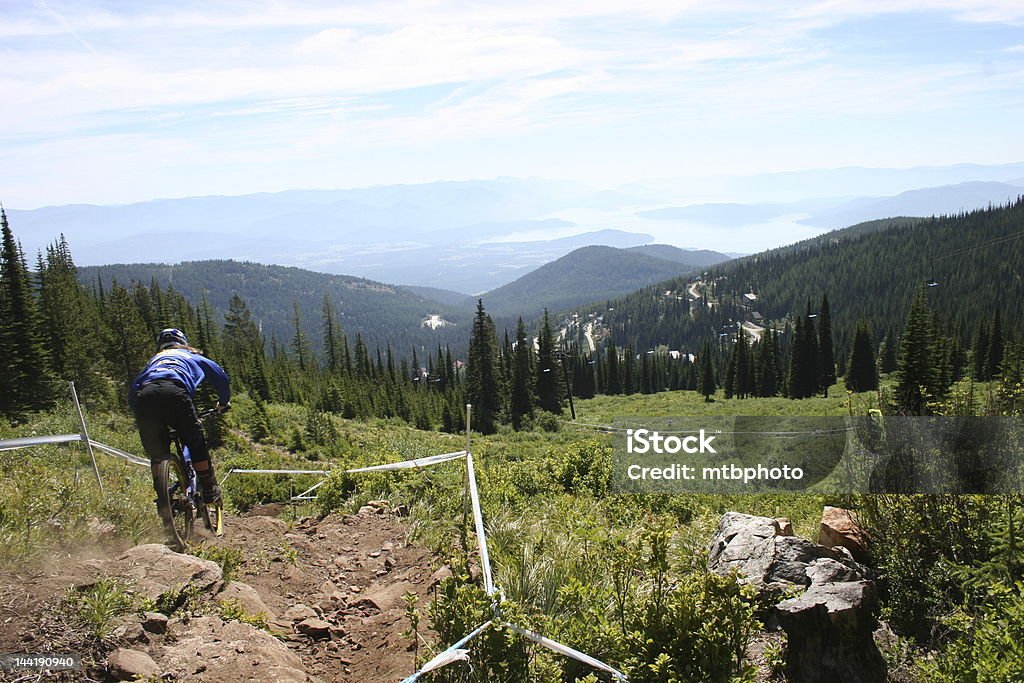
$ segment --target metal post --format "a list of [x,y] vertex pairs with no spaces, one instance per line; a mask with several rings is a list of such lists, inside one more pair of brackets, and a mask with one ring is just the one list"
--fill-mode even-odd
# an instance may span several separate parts
[[101,494],[105,493],[94,454],[91,441],[88,434],[86,423],[73,381],[69,381],[69,386],[74,405],[79,418],[81,431],[81,438],[85,445],[91,459],[94,472]]
[[573,397],[572,393],[572,389],[568,373],[566,362],[567,355],[563,352],[560,357],[566,386],[571,414],[572,419],[575,420],[576,416]]
[[[470,499],[469,476],[469,469],[468,464],[463,468],[464,484],[463,511],[463,516],[461,530],[461,541],[463,550],[466,554],[467,574],[468,572],[468,561],[469,551],[468,528],[471,503]],[[471,404],[466,403],[466,444],[467,464],[469,456],[471,425]]]

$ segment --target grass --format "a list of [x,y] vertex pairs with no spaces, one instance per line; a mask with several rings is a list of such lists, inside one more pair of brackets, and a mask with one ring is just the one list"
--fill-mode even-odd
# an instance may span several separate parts
[[120,616],[132,611],[135,607],[135,598],[124,583],[118,580],[107,578],[82,588],[71,587],[65,597],[65,604],[69,606],[75,616],[89,631],[92,635],[99,639],[105,638],[110,632]]
[[725,399],[723,392],[719,391],[711,402],[705,402],[703,397],[694,391],[681,391],[623,396],[600,396],[590,399],[576,401],[577,423],[608,425],[614,417],[640,416],[661,417],[676,416],[687,417],[722,416],[828,416],[854,414],[864,415],[869,408],[875,407],[875,393],[850,394],[839,383],[830,388],[828,398],[818,396],[800,400],[777,397],[738,399]]

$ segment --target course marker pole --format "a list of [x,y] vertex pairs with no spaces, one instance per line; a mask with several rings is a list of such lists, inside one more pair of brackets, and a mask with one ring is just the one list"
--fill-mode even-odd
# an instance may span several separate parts
[[78,415],[81,429],[81,439],[86,445],[87,450],[91,459],[93,469],[101,494],[104,495],[104,490],[91,442],[88,433],[85,418],[77,394],[73,380],[68,382],[75,409]]

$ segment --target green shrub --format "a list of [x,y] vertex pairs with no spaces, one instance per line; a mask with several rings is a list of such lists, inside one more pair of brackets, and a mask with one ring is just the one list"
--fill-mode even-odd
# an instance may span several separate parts
[[938,683],[1008,683],[1019,681],[1024,668],[1024,650],[1020,647],[1024,639],[1024,584],[1017,583],[1014,587],[992,586],[981,609],[974,609],[966,605],[941,621],[952,636],[940,653],[932,658],[918,661],[917,668],[922,680]]

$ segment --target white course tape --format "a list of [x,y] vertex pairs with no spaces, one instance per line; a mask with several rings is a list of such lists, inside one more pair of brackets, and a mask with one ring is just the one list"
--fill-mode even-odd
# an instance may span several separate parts
[[[0,440],[0,451],[10,450],[29,447],[78,442],[83,440],[80,434],[70,434],[68,435],[56,435],[20,438],[4,440]],[[95,448],[116,457],[137,465],[148,466],[149,460],[133,455],[121,450],[89,439],[89,443]]]
[[470,641],[475,638],[491,625],[493,621],[487,621],[469,634],[427,662],[419,671],[404,679],[401,683],[414,683],[425,673],[442,667],[457,661],[468,661],[468,650],[463,647]]
[[0,451],[18,449],[27,447],[47,445],[76,442],[82,440],[80,434],[69,434],[67,435],[57,435],[30,437],[0,440]]
[[419,468],[466,457],[467,451],[459,451],[450,453],[443,454],[394,463],[346,470],[347,473],[354,473]]
[[480,554],[485,593],[489,596],[493,595],[495,591],[485,534],[484,526],[476,481],[472,455],[467,453],[466,462],[472,507]]
[[119,449],[95,441],[89,440],[93,447],[108,454],[122,459],[139,466],[150,466],[150,461],[128,453]]
[[509,624],[507,624],[508,628],[528,639],[537,643],[553,651],[577,660],[594,668],[611,674],[615,680],[623,682],[628,681],[628,677],[616,669],[596,659],[567,646],[547,638],[536,632]]

